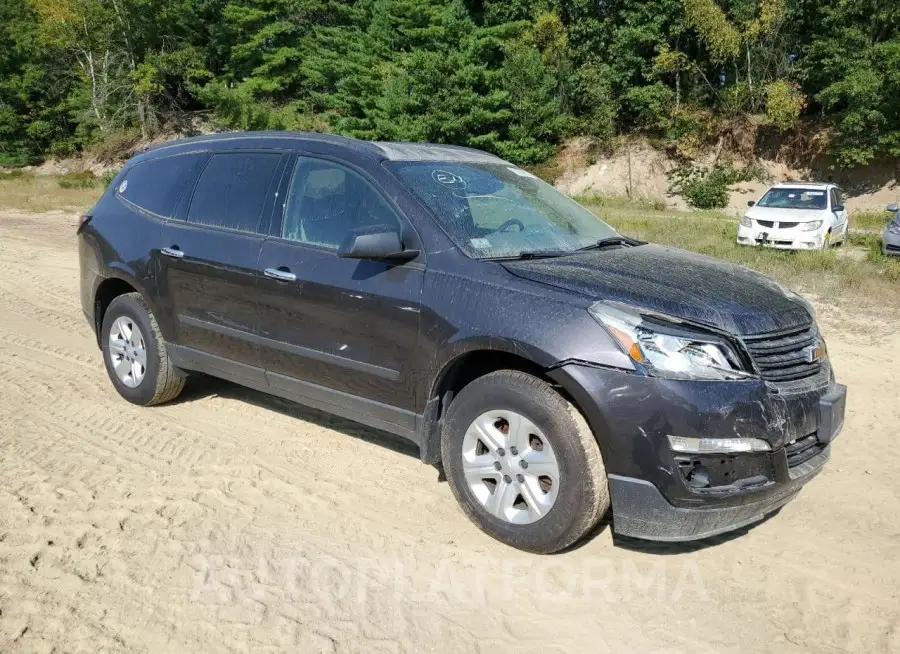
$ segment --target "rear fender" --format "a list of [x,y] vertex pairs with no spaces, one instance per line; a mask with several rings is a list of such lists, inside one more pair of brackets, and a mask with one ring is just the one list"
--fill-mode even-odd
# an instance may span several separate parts
[[[174,341],[175,331],[173,327],[160,318],[164,315],[159,304],[154,280],[140,277],[128,264],[121,262],[112,262],[105,272],[107,275],[97,278],[96,286],[93,292],[94,302],[94,327],[99,346],[103,315],[111,300],[124,293],[118,292],[112,298],[103,296],[107,294],[105,288],[115,280],[127,284],[146,301],[158,323],[163,336],[170,343]],[[117,291],[125,291],[125,288],[116,288]]]

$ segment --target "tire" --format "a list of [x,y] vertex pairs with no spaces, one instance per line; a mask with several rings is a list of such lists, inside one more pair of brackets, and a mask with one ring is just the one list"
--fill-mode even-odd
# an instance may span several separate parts
[[[173,366],[168,355],[166,342],[163,338],[156,320],[146,302],[139,293],[130,293],[116,297],[110,304],[104,316],[100,336],[101,347],[106,370],[117,392],[129,402],[143,406],[157,405],[175,399],[183,389],[186,377],[183,371]],[[113,343],[112,333],[114,328],[120,336],[123,332],[120,326],[127,324],[137,328],[139,335],[135,335],[135,345],[144,344],[142,357],[140,348],[132,349],[130,343],[120,338]],[[123,364],[121,370],[128,370],[129,362],[122,362],[122,357],[129,357],[140,364],[139,368],[131,367],[131,375],[124,380],[116,369],[117,363]],[[143,368],[143,374],[134,372]]]
[[[463,388],[448,408],[442,433],[442,463],[453,494],[469,518],[484,531],[498,540],[515,548],[535,553],[548,554],[567,548],[578,541],[595,527],[610,505],[607,477],[598,445],[586,422],[576,408],[542,380],[522,372],[505,370],[491,373],[475,380]],[[546,468],[549,458],[554,458],[558,468],[557,479],[537,475]],[[505,443],[514,453],[501,446],[491,450],[484,443],[497,437],[493,445]],[[532,473],[522,467],[522,460],[531,461]],[[504,505],[501,516],[488,507]],[[492,473],[489,466],[501,464],[501,472]],[[534,508],[552,500],[549,509]],[[514,431],[512,424],[522,425],[523,429]],[[507,472],[511,483],[504,483]]]

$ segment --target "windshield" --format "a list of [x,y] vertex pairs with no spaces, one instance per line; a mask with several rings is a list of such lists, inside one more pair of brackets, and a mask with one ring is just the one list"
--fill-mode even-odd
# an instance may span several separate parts
[[759,202],[757,206],[768,208],[814,210],[822,210],[827,209],[827,198],[825,190],[816,190],[797,188],[771,188]]
[[617,236],[616,232],[592,213],[535,176],[510,164],[495,164],[447,162],[394,162],[390,167],[434,213],[449,236],[467,255],[475,259],[518,257],[526,253],[566,253],[595,244],[602,239]]

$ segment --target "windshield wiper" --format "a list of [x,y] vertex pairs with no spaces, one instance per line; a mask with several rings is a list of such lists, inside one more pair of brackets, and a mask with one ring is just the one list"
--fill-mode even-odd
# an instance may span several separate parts
[[576,252],[603,248],[615,245],[622,245],[631,247],[645,244],[645,242],[623,236],[617,236],[613,237],[607,237],[587,246],[570,251],[554,250],[546,250],[524,251],[514,255],[493,257],[488,260],[503,261],[532,260],[539,259],[563,257],[570,255]]
[[578,251],[583,251],[597,249],[601,249],[609,246],[618,245],[623,245],[631,247],[637,246],[645,244],[645,242],[634,239],[624,236],[618,235],[601,239],[592,244],[579,248]]
[[547,251],[524,251],[515,255],[494,257],[489,260],[502,261],[529,260],[561,257],[566,255],[568,253],[560,251],[549,250]]

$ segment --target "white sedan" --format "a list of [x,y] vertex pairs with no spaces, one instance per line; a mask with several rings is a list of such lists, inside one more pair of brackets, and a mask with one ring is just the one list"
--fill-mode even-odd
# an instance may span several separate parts
[[826,249],[831,245],[845,242],[848,236],[849,220],[844,206],[840,188],[831,183],[780,183],[770,188],[758,202],[748,201],[749,208],[738,229],[737,243],[743,245],[759,245],[781,249],[802,250]]

